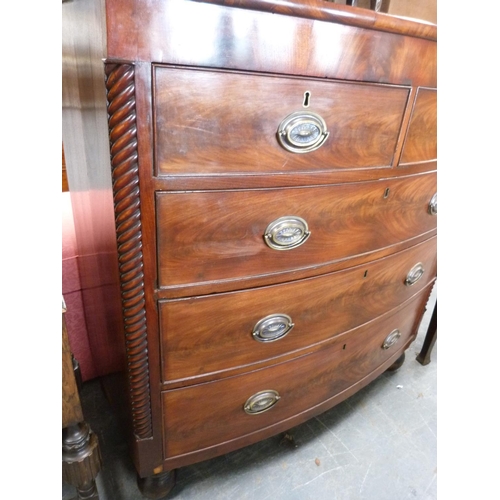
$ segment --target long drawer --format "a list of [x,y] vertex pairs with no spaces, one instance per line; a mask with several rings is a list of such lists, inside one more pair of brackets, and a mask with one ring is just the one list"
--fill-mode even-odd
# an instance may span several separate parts
[[166,459],[176,456],[215,446],[279,423],[323,403],[366,377],[406,345],[416,333],[422,310],[428,297],[428,286],[408,303],[394,311],[343,335],[337,336],[322,349],[313,353],[270,367],[221,380],[163,392],[164,455]]
[[259,363],[306,348],[370,321],[408,300],[433,280],[436,274],[436,237],[411,248],[365,265],[317,277],[284,284],[228,293],[159,302],[162,349],[162,372],[164,381],[191,380],[233,368]]
[[[392,163],[409,92],[409,87],[342,82],[230,72],[199,70],[154,66],[155,154],[157,175],[283,173],[328,171],[334,169],[372,168],[389,167]],[[317,142],[321,145],[305,154],[298,154]],[[281,130],[285,145],[279,139]]]
[[160,287],[216,281],[233,280],[250,276],[274,275],[281,272],[308,268],[372,252],[436,230],[436,217],[429,214],[429,204],[436,191],[436,177],[435,172],[408,177],[359,183],[349,183],[327,186],[298,188],[184,192],[156,192],[157,216],[158,280]]

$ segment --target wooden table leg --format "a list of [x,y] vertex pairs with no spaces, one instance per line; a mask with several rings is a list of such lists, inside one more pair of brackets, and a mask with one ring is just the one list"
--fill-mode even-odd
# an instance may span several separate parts
[[436,301],[431,319],[421,351],[416,358],[419,363],[426,365],[430,363],[430,359],[431,353],[437,338],[437,299]]
[[78,376],[75,372],[75,363],[70,350],[66,323],[64,315],[66,307],[63,307],[62,326],[62,447],[62,475],[63,481],[76,487],[78,495],[78,500],[99,500],[95,479],[101,468],[101,457],[98,439],[84,420],[78,389]]
[[62,476],[64,481],[76,487],[78,495],[78,500],[99,500],[95,479],[101,468],[101,459],[99,445],[97,437],[85,422],[67,427],[63,431],[62,462]]

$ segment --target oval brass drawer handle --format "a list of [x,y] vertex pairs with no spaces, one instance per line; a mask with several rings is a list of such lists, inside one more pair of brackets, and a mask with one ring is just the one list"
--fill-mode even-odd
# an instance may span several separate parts
[[291,317],[285,314],[273,314],[268,316],[267,316],[258,321],[254,327],[252,334],[254,339],[260,342],[272,342],[280,339],[286,336],[294,327]]
[[280,397],[278,392],[273,390],[264,390],[266,391],[261,391],[248,398],[244,405],[244,410],[247,414],[252,415],[260,414],[270,409],[279,401]]
[[395,329],[387,336],[382,345],[382,349],[388,349],[398,342],[401,336],[401,332],[397,329]]
[[309,237],[311,233],[305,220],[296,216],[286,216],[277,219],[269,224],[265,231],[264,240],[269,247],[276,250],[287,250],[295,248],[303,244]]
[[299,111],[289,115],[283,120],[279,126],[277,134],[279,143],[288,151],[296,153],[305,153],[313,151],[319,148],[326,140],[329,134],[327,130],[326,124],[322,117],[315,113]]
[[437,193],[435,193],[432,197],[429,203],[428,209],[428,213],[431,215],[437,215]]
[[411,286],[415,284],[423,275],[425,271],[425,270],[422,263],[417,263],[416,265],[411,268],[406,277],[405,282],[404,282],[406,286]]

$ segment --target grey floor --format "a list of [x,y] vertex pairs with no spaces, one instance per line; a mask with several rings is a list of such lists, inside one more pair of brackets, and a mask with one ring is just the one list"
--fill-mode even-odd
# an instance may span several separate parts
[[[415,360],[423,342],[435,298],[434,290],[416,340],[407,351],[405,364],[396,373],[385,373],[361,391],[332,409],[289,431],[292,441],[282,434],[232,453],[178,470],[177,483],[169,498],[179,500],[243,500],[247,499],[300,500],[392,500],[415,499],[429,500],[437,498],[437,343],[433,351],[430,364],[424,367]],[[137,489],[134,469],[114,416],[103,395],[98,380],[83,384],[82,403],[87,420],[99,437],[104,465],[96,480],[101,500],[145,500]],[[75,498],[75,489],[63,483],[63,500]]]

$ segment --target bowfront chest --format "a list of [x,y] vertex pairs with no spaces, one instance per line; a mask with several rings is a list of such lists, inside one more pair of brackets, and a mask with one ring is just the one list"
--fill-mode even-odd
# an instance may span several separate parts
[[218,0],[200,2],[184,0],[109,0],[94,7],[94,16],[101,20],[101,45],[106,51],[92,78],[103,73],[110,157],[98,169],[107,170],[111,185],[107,211],[112,211],[116,227],[102,235],[116,244],[116,292],[107,298],[122,305],[121,326],[109,334],[122,348],[127,377],[127,404],[135,461],[144,490],[167,491],[173,484],[176,468],[225,453],[284,431],[343,401],[399,361],[415,337],[436,277],[436,27],[317,0],[302,1]]

